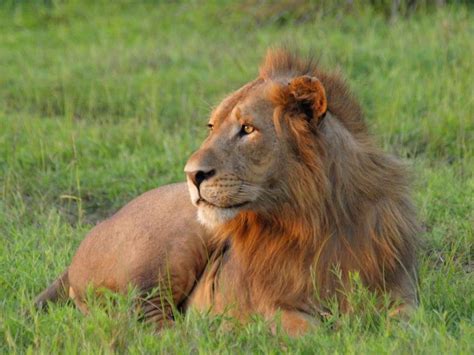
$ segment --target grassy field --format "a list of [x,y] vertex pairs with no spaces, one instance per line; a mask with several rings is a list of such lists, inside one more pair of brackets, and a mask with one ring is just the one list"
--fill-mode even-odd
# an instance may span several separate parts
[[[347,12],[335,8],[321,12],[303,8],[298,11],[261,6],[249,0],[244,5],[191,2],[172,4],[109,2],[68,1],[49,6],[32,5],[0,5],[0,352],[156,352],[205,353],[209,352],[386,353],[474,353],[474,143],[474,9],[459,5],[417,12],[392,22],[381,13],[366,8]],[[258,65],[268,46],[288,41],[306,53],[313,49],[325,68],[341,70],[363,106],[369,126],[384,148],[410,161],[415,176],[414,193],[426,231],[420,257],[420,285],[421,305],[408,325],[391,320],[385,316],[338,318],[336,329],[331,321],[301,339],[289,339],[282,334],[271,336],[261,319],[228,333],[219,327],[223,319],[194,315],[179,319],[176,326],[157,335],[128,310],[131,298],[111,296],[108,307],[92,306],[91,316],[85,317],[71,305],[54,305],[48,313],[37,313],[32,306],[32,298],[66,267],[85,233],[96,223],[140,193],[163,184],[183,180],[183,164],[205,135],[207,119],[211,107],[230,91],[256,76]]]

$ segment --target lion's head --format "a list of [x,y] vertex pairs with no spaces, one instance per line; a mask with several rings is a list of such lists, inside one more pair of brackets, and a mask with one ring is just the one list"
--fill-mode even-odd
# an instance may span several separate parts
[[[214,111],[209,122],[209,135],[198,151],[194,153],[188,161],[185,168],[192,200],[197,206],[200,221],[207,225],[216,225],[232,218],[243,210],[250,210],[266,213],[285,202],[291,202],[292,196],[288,193],[291,189],[288,185],[298,169],[295,165],[302,163],[301,149],[308,150],[313,143],[296,140],[294,135],[305,134],[309,136],[317,133],[318,127],[326,114],[327,104],[325,90],[320,80],[312,72],[298,73],[302,69],[294,67],[294,73],[263,71],[258,79],[246,85],[225,99]],[[300,148],[298,144],[309,144]]]
[[[219,225],[236,216],[240,211],[249,210],[262,214],[271,214],[273,209],[289,204],[293,206],[298,202],[310,208],[313,200],[304,201],[305,192],[312,188],[316,194],[322,187],[317,184],[327,184],[322,173],[325,148],[317,138],[323,128],[328,135],[331,128],[323,127],[328,109],[327,95],[342,85],[337,78],[320,73],[308,62],[304,62],[284,50],[269,51],[261,68],[259,77],[233,93],[220,103],[212,113],[209,123],[209,135],[200,148],[189,159],[185,168],[192,201],[198,208],[199,220],[207,226]],[[334,111],[351,110],[356,117],[360,114],[358,106],[348,97],[343,108],[337,100],[330,102],[328,116],[334,115]],[[312,181],[299,191],[298,181]],[[340,123],[330,122],[326,126]]]

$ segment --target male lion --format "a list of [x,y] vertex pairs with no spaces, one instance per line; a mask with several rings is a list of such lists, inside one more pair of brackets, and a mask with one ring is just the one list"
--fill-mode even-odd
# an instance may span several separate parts
[[257,78],[230,95],[213,111],[209,124],[210,132],[200,149],[191,156],[186,165],[187,184],[172,185],[148,192],[131,202],[110,219],[96,226],[82,243],[67,271],[37,298],[37,305],[63,298],[68,294],[82,311],[87,312],[84,296],[87,286],[103,287],[122,292],[131,284],[146,292],[152,288],[169,286],[171,298],[164,302],[160,292],[143,305],[144,317],[160,324],[172,318],[171,308],[207,310],[218,313],[228,310],[242,321],[252,314],[259,314],[270,321],[279,312],[283,328],[290,334],[301,334],[316,322],[328,299],[336,299],[344,312],[352,310],[347,298],[352,285],[350,275],[357,272],[367,289],[379,294],[388,293],[402,312],[417,305],[415,248],[419,227],[409,193],[405,169],[396,159],[380,151],[369,135],[359,107],[341,79],[284,50],[275,50],[268,53]]

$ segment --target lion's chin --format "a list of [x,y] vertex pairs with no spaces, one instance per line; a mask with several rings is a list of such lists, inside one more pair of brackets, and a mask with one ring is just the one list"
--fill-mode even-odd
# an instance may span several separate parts
[[233,208],[221,208],[213,206],[205,205],[199,205],[197,213],[198,221],[206,227],[212,229],[214,229],[227,222],[234,218],[238,214],[241,209],[237,207]]

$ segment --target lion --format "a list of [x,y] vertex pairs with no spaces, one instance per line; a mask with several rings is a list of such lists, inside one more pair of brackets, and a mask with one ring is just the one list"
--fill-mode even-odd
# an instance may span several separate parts
[[154,288],[167,289],[171,295],[164,304],[161,293],[143,302],[144,318],[160,325],[173,320],[172,307],[185,312],[191,309],[218,314],[227,312],[244,322],[256,314],[270,321],[279,317],[283,329],[290,335],[303,334],[319,322],[328,301],[335,299],[343,312],[352,312],[348,296],[352,289],[351,276],[358,274],[364,287],[380,296],[388,295],[396,306],[395,313],[407,314],[417,306],[417,279],[416,256],[420,228],[410,194],[408,174],[403,164],[377,147],[364,122],[362,110],[339,75],[325,72],[310,60],[306,60],[285,49],[268,50],[257,78],[228,96],[212,112],[209,123],[209,135],[185,165],[186,182],[156,189],[137,198],[111,218],[95,227],[81,244],[68,270],[37,298],[36,305],[70,297],[83,312],[88,313],[84,298],[87,287],[104,288],[123,293],[130,284],[145,293]]

